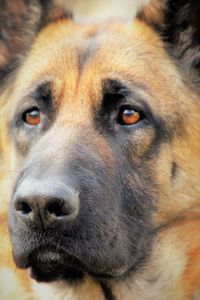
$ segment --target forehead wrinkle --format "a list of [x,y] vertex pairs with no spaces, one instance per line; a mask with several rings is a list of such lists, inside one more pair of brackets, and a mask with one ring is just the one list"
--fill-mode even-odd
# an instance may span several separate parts
[[98,43],[96,38],[95,37],[91,37],[84,41],[84,46],[83,43],[82,43],[77,51],[78,53],[78,69],[80,74],[84,68],[85,65],[92,60],[92,59],[95,55],[96,52],[98,48]]

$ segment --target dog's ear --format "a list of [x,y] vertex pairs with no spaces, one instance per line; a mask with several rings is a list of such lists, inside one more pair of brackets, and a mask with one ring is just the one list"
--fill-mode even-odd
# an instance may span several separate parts
[[31,45],[35,37],[40,30],[49,23],[58,21],[58,20],[71,17],[70,13],[65,6],[66,1],[52,0],[4,0],[0,0],[0,85],[7,77],[7,75],[15,69],[19,65],[21,60],[27,52]]
[[190,72],[196,78],[198,82],[200,87],[200,45],[200,1],[196,0],[151,0],[149,4],[145,7],[138,13],[137,18],[144,21],[157,30],[161,37],[164,41],[167,49],[172,50],[172,55],[174,55],[176,59],[178,59],[183,67],[185,67],[185,70]]

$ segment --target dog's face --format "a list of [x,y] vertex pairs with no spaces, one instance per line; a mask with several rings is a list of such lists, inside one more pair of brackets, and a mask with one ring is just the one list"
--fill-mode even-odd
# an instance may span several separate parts
[[140,267],[148,257],[156,230],[172,219],[185,209],[195,205],[199,191],[200,109],[197,97],[183,81],[181,73],[170,57],[157,33],[145,22],[146,12],[135,22],[122,23],[112,22],[99,25],[74,24],[71,20],[61,20],[50,24],[39,33],[16,76],[9,95],[9,125],[16,168],[20,173],[16,180],[9,209],[9,225],[15,262],[21,268],[31,268],[32,277],[40,281],[48,281],[60,278],[70,279],[82,277],[86,273],[99,277],[124,277]]

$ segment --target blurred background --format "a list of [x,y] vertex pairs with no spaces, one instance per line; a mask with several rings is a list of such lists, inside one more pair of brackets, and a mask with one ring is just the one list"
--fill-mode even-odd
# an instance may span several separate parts
[[86,19],[86,18],[92,21],[98,21],[112,17],[128,18],[132,18],[135,14],[137,7],[139,6],[147,0],[68,0],[67,2],[67,6],[71,8],[74,14],[74,17],[78,19]]

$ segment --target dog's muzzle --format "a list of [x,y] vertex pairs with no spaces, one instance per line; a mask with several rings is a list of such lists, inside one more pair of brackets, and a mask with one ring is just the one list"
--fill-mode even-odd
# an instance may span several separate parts
[[79,210],[79,201],[78,192],[72,188],[61,182],[52,179],[47,181],[32,180],[27,180],[25,179],[18,188],[14,197],[14,203],[13,207],[18,219],[27,226],[32,227],[44,229],[46,230],[51,228],[58,229],[62,228],[63,224],[65,224],[74,220],[78,214]]

